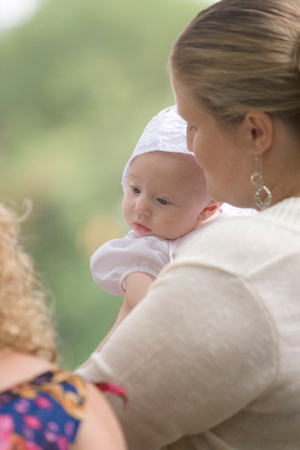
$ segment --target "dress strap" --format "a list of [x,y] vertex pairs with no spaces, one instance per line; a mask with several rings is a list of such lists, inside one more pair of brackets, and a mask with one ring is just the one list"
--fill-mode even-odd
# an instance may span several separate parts
[[119,396],[122,397],[124,403],[124,407],[126,408],[128,403],[128,400],[126,395],[126,391],[121,387],[117,385],[110,383],[103,382],[101,383],[95,383],[96,387],[102,391],[102,392],[106,392],[114,394]]

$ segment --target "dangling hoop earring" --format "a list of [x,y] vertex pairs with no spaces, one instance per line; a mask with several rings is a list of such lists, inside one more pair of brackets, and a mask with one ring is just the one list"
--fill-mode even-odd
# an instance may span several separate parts
[[[258,186],[258,188],[254,196],[255,202],[259,209],[263,210],[270,206],[272,198],[272,194],[270,190],[263,184],[263,177],[261,159],[260,155],[258,154],[258,150],[256,146],[255,148],[255,171],[250,178],[252,185],[257,186]],[[264,201],[261,200],[260,196],[263,191],[266,195],[266,197]]]

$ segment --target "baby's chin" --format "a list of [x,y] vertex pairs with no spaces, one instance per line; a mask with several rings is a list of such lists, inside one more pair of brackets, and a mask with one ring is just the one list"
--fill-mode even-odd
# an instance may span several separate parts
[[140,238],[154,236],[156,235],[150,233],[148,234],[143,233],[139,233],[135,230],[134,230],[137,237]]
[[199,227],[195,227],[183,233],[168,234],[164,233],[160,233],[155,230],[153,230],[145,229],[148,227],[145,227],[133,225],[131,228],[135,233],[138,238],[140,238],[150,236],[154,236],[162,239],[171,241],[179,239],[184,237],[184,236],[197,229]]

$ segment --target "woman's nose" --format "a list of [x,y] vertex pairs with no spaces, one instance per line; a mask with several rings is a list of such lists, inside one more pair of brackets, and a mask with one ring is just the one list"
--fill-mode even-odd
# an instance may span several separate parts
[[137,213],[149,216],[151,212],[150,208],[149,201],[142,196],[139,196],[139,197],[136,202],[135,206],[135,210]]

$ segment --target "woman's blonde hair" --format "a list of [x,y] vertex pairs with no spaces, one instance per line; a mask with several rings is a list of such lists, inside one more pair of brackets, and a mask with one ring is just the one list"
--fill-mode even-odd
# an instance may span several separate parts
[[205,109],[227,123],[239,122],[250,109],[258,109],[268,114],[286,119],[296,130],[300,129],[300,0],[222,0],[199,13],[180,35],[171,53],[169,63],[170,70],[181,83],[188,88],[193,99],[198,106]]
[[50,311],[46,305],[43,287],[35,278],[33,261],[23,250],[18,242],[19,222],[15,213],[0,202],[0,350],[17,351],[34,355],[53,361],[57,358],[54,348],[55,335],[52,327]]

